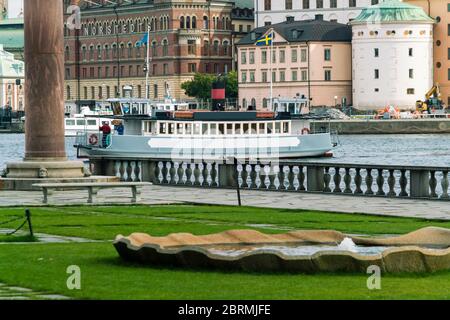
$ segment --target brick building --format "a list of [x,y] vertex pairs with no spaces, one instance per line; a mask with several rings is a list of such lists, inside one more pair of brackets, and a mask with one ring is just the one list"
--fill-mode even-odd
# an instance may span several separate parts
[[[141,45],[140,41],[147,31],[147,25],[151,26],[150,39],[149,98],[162,100],[168,87],[173,98],[181,99],[186,98],[181,87],[182,83],[192,78],[195,72],[212,73],[216,74],[228,72],[232,67],[232,33],[231,14],[234,2],[215,0],[135,0],[131,1],[119,0],[96,0],[91,2],[80,1],[82,23],[81,30],[70,30],[65,26],[65,37],[66,81],[65,96],[67,101],[86,100],[99,100],[122,95],[124,86],[133,86],[133,97],[145,97],[145,69],[146,47]],[[65,0],[66,7],[79,1]]]

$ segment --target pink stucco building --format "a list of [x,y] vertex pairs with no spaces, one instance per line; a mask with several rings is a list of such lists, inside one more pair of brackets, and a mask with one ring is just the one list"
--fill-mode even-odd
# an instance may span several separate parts
[[[270,70],[272,70],[273,84],[273,97],[278,98],[310,97],[311,106],[334,106],[341,103],[344,98],[347,105],[351,105],[352,93],[352,71],[351,30],[349,26],[333,22],[325,21],[319,16],[315,20],[297,21],[291,21],[255,29],[238,43],[239,100],[240,107],[256,106],[259,110],[270,106]],[[256,46],[256,41],[269,33],[272,27],[275,35],[273,46],[273,54],[270,53],[271,46]]]

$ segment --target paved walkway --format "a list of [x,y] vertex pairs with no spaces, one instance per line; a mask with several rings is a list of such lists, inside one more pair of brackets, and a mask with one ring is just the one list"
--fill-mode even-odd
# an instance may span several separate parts
[[[243,190],[241,193],[243,205],[270,208],[305,209],[336,212],[373,214],[391,216],[413,217],[431,219],[441,219],[450,220],[450,201],[433,201],[389,198],[367,197],[359,197],[338,195],[278,192]],[[193,203],[231,205],[237,205],[236,190],[190,188],[162,186],[151,186],[143,188],[141,204],[151,204],[156,205],[160,204]],[[31,192],[1,191],[0,196],[0,207],[14,206],[41,205],[42,192]],[[56,192],[50,199],[50,205],[63,205],[86,204],[87,196],[87,191],[66,191],[64,192]],[[117,189],[115,190],[100,190],[97,199],[97,204],[123,204],[130,203],[130,189]]]

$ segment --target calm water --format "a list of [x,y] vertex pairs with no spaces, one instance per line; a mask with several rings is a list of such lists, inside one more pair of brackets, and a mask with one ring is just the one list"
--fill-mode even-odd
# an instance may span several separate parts
[[[410,165],[445,166],[450,166],[450,134],[443,135],[357,135],[339,136],[340,144],[334,151],[334,157],[320,160],[324,161],[350,163],[375,164]],[[24,150],[24,134],[0,134],[0,168],[3,168],[6,162],[21,160]],[[70,159],[76,159],[76,150],[72,147],[76,138],[68,138],[66,141],[66,149]]]

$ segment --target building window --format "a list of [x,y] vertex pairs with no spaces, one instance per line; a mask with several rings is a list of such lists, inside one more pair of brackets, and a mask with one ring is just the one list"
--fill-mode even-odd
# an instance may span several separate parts
[[284,82],[285,80],[285,71],[280,71],[280,77],[279,78],[280,82]]
[[267,62],[267,51],[262,51],[261,54],[261,60],[262,64],[266,64]]
[[330,8],[337,8],[337,0],[330,0]]
[[158,98],[158,85],[156,84],[154,84],[153,88],[154,98]]
[[254,51],[250,51],[249,54],[249,62],[250,64],[254,64],[255,62],[255,53]]
[[278,62],[282,63],[285,63],[285,50],[280,50],[279,56],[280,55],[279,59],[280,61]]
[[163,49],[163,56],[166,57],[168,56],[168,50],[169,52],[168,48],[169,48],[168,44],[168,40],[164,39],[166,40],[163,40],[163,45],[162,43]]
[[163,75],[168,75],[169,71],[168,73],[168,64],[166,63],[164,64],[163,65]]
[[413,55],[413,48],[409,48],[408,50],[408,54],[411,58]]
[[263,71],[262,74],[262,82],[268,82],[267,76],[267,72],[265,71]]
[[307,81],[308,79],[307,74],[307,70],[301,70],[301,81]]
[[247,62],[247,52],[245,51],[241,51],[241,64],[245,65]]
[[291,61],[292,63],[296,63],[298,59],[297,54],[297,49],[292,49],[291,52]]
[[331,49],[327,48],[325,49],[324,50],[324,60],[327,61],[331,61]]
[[310,0],[303,0],[303,9],[309,9],[310,7]]
[[272,73],[272,82],[276,82],[277,80],[276,76],[276,72],[274,70]]
[[379,57],[379,50],[380,49],[376,48],[374,50],[374,57]]
[[254,71],[250,71],[250,82],[253,83],[255,82],[255,72]]
[[410,95],[416,94],[415,93],[415,89],[413,88],[408,88],[407,90],[407,94]]
[[291,10],[293,9],[292,4],[292,0],[285,0],[285,9],[287,10]]
[[324,74],[325,81],[331,81],[331,70],[326,70],[325,69]]
[[295,21],[295,17],[293,16],[287,16],[286,19],[287,22],[294,22]]
[[247,72],[245,71],[241,73],[241,81],[242,83],[246,83],[247,81]]
[[306,62],[307,60],[307,50],[305,49],[301,49],[301,62]]
[[450,36],[450,24],[448,24],[448,36]]
[[450,82],[450,67],[448,70],[448,79]]
[[448,48],[448,60],[450,60],[450,48]]
[[375,79],[379,79],[379,69],[375,69],[374,72],[374,77]]
[[197,65],[194,63],[189,63],[188,66],[188,70],[190,73],[194,73],[197,72]]
[[270,11],[271,9],[271,2],[273,1],[269,0],[264,0],[264,10],[266,11]]
[[196,53],[196,41],[194,40],[188,40],[188,54],[193,55],[197,54]]
[[276,63],[276,50],[274,50],[276,49],[272,50],[271,55],[272,59],[272,63]]
[[356,0],[349,0],[349,7],[356,7]]
[[316,0],[316,8],[320,9],[323,8],[323,0]]
[[297,81],[298,79],[298,75],[297,70],[292,70],[292,72],[291,77],[292,81]]
[[414,73],[413,69],[409,69],[409,78],[412,79],[414,78]]
[[371,5],[375,5],[379,4],[379,0],[371,0]]

